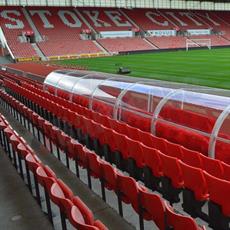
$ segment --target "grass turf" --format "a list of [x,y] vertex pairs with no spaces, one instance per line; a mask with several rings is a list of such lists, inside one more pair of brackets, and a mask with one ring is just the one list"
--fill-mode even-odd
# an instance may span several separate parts
[[175,82],[179,82],[212,87],[219,88],[230,89],[230,48],[225,48],[223,49],[201,50],[192,50],[188,52],[184,51],[176,51],[140,54],[127,55],[123,56],[116,56],[97,58],[70,60],[62,60],[57,62],[58,64],[83,66],[91,70],[110,73],[116,73],[118,66],[123,66],[132,69],[131,76],[149,78]]

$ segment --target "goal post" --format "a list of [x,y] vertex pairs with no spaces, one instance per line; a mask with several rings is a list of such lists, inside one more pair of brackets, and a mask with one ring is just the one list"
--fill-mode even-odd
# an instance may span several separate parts
[[189,38],[191,39],[186,39],[186,50],[187,52],[190,48],[199,47],[208,47],[206,48],[211,49],[211,39],[193,39]]

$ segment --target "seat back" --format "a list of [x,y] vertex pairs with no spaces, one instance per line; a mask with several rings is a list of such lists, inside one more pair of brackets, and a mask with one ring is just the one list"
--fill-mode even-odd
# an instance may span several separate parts
[[165,207],[163,202],[159,195],[154,194],[148,191],[140,191],[140,203],[143,211],[143,215],[144,219],[154,221],[160,230],[165,230]]
[[199,230],[199,229],[201,230],[192,218],[187,216],[184,216],[180,214],[175,213],[172,207],[166,202],[165,201],[166,213],[166,221],[168,226],[171,227],[175,230]]
[[163,172],[162,163],[161,159],[159,155],[159,151],[155,149],[142,144],[141,146],[142,148],[144,161],[144,165],[151,169],[153,175],[157,177],[159,177],[163,176]]
[[202,154],[200,154],[200,157],[202,161],[202,166],[203,170],[204,170],[210,174],[218,178],[223,179],[224,177],[224,172],[221,162],[219,160],[210,158],[210,157],[205,156]]
[[177,158],[171,157],[159,152],[160,157],[162,161],[163,171],[164,176],[165,176],[171,179],[171,180],[173,187],[177,188],[181,188],[183,186],[183,182],[182,171],[180,166],[179,161]]
[[182,171],[184,183],[184,187],[194,192],[195,198],[200,201],[205,200],[208,198],[208,189],[203,170],[188,165],[180,161],[180,164]]
[[132,178],[118,173],[117,176],[117,189],[120,195],[120,199],[127,204],[131,204],[136,211],[138,212],[138,191],[137,182]]
[[209,194],[209,200],[217,204],[221,207],[223,215],[230,217],[230,196],[226,194],[230,194],[230,182],[217,178],[206,172],[204,172],[205,177],[207,182]]
[[200,153],[196,151],[190,150],[186,148],[182,147],[183,161],[185,163],[191,166],[195,167],[202,168],[202,161],[200,155]]
[[110,164],[103,160],[101,160],[102,179],[103,179],[105,187],[110,190],[111,190],[115,191],[116,189],[117,175],[114,167]]

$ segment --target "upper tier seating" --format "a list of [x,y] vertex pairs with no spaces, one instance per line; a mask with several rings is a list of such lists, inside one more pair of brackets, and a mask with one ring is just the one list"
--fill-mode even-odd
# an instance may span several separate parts
[[123,52],[143,50],[148,50],[155,49],[154,47],[150,45],[145,41],[141,38],[107,38],[105,39],[99,39],[98,42],[106,49],[110,52],[115,53],[119,52]]
[[[55,56],[72,54],[93,53],[102,52],[91,40],[87,41],[81,40],[80,35],[83,28],[89,28],[81,20],[76,13],[72,8],[49,8],[29,8],[30,15],[36,27],[45,41],[38,43],[40,48],[46,56]],[[43,12],[44,14],[40,13]]]
[[32,30],[28,22],[24,16],[23,12],[21,7],[0,7],[0,26],[1,26],[7,40],[9,46],[12,52],[16,58],[23,57],[36,57],[38,56],[34,49],[33,48],[30,43],[21,43],[18,38],[18,36],[22,35],[22,32],[28,31]]
[[147,9],[125,9],[121,11],[123,11],[142,29],[146,31],[149,30],[169,30],[175,28],[175,25],[164,17],[164,15],[159,10]]
[[[105,38],[96,40],[107,50],[113,53],[134,51],[147,50],[162,49],[185,48],[187,37],[177,36],[173,36],[179,31],[206,29],[210,29],[216,32],[223,32],[219,35],[190,36],[191,39],[211,39],[212,46],[225,46],[230,45],[230,31],[229,26],[230,20],[228,14],[224,12],[215,12],[176,10],[131,9],[103,8],[92,8],[52,7],[28,7],[23,9],[28,12],[31,19],[44,41],[36,43],[46,57],[84,54],[104,52],[104,51],[97,43],[90,40],[85,40],[87,33],[99,33],[108,32],[113,39]],[[24,15],[21,7],[12,7],[8,6],[0,8],[1,16],[0,24],[7,39],[9,45],[13,53],[17,57],[39,57],[30,43],[20,43],[18,37],[22,32],[33,31]],[[137,33],[142,31],[147,32],[153,36],[147,38],[153,45],[138,37],[134,37],[128,38],[132,32],[132,31]],[[124,34],[121,36],[129,36],[123,38],[119,38],[121,30]],[[160,38],[154,34],[162,35]],[[84,39],[81,34],[84,34]]]
[[116,8],[104,8],[106,9],[101,8],[97,8],[93,7],[95,8],[79,8],[77,9],[81,14],[94,29],[99,32],[104,31],[127,31],[131,30],[135,26],[121,13],[123,12]]

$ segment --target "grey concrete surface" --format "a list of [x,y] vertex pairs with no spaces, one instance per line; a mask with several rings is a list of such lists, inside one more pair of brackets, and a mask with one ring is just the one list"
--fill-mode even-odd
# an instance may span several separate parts
[[42,211],[36,201],[31,194],[29,190],[11,163],[4,151],[0,147],[0,211],[0,230],[29,230],[33,229],[35,230],[39,228],[40,229],[52,230],[53,228],[46,215]]

